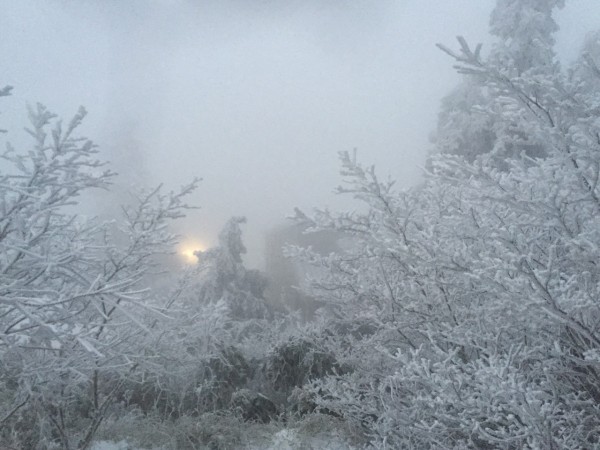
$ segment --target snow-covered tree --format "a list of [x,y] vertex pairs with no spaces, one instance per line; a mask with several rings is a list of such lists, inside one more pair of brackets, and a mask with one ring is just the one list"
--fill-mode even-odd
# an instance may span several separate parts
[[[434,140],[436,145],[435,152],[462,156],[469,161],[474,161],[476,157],[484,154],[493,155],[497,168],[506,169],[505,159],[517,157],[522,152],[531,157],[540,157],[546,154],[545,143],[521,128],[522,120],[504,115],[503,99],[495,90],[495,86],[477,77],[469,76],[449,95],[443,101]],[[544,84],[561,71],[554,51],[555,33],[559,29],[552,15],[553,11],[564,6],[564,0],[500,0],[491,14],[490,24],[491,34],[496,38],[488,55],[484,57],[479,46],[475,51],[480,59],[492,65],[499,71],[509,77],[526,75],[534,84]],[[536,95],[535,88],[531,92]]]
[[124,382],[139,366],[144,365],[144,345],[151,340],[150,315],[160,316],[143,282],[156,254],[171,251],[176,237],[167,230],[168,221],[182,217],[185,208],[184,197],[195,188],[195,182],[176,193],[163,194],[159,188],[140,195],[135,205],[125,208],[123,221],[118,224],[121,234],[118,245],[114,243],[112,224],[82,217],[75,212],[80,195],[96,188],[108,189],[112,175],[96,157],[98,151],[91,141],[74,135],[85,114],[82,108],[65,128],[44,106],[30,109],[31,127],[27,130],[35,142],[30,150],[18,152],[9,145],[2,157],[7,168],[0,173],[0,349],[3,397],[0,407],[0,440],[25,448],[44,448],[59,445],[64,449],[87,448]]
[[497,137],[493,125],[494,118],[486,107],[491,102],[486,92],[476,80],[464,79],[461,84],[442,100],[436,133],[432,137],[435,144],[435,151],[443,154],[463,156],[467,161],[473,161],[483,153],[492,149]]
[[198,301],[203,304],[221,301],[225,303],[229,309],[231,317],[236,320],[259,319],[267,318],[268,313],[265,301],[264,294],[267,284],[267,280],[259,271],[246,269],[241,256],[247,252],[243,243],[240,225],[246,222],[245,217],[233,217],[225,225],[219,235],[219,242],[217,246],[203,252],[199,251],[196,255],[203,270],[198,295]]
[[536,74],[553,73],[556,64],[554,48],[555,40],[554,35],[559,28],[552,15],[555,9],[564,7],[564,0],[498,0],[490,19],[490,33],[498,38],[492,50],[491,60],[496,65],[518,76],[527,72],[531,75]]
[[[325,257],[304,249],[295,249],[297,256],[322,268],[323,275],[311,279],[311,294],[329,306],[331,321],[368,322],[376,328],[356,337],[349,346],[341,334],[331,338],[346,350],[342,360],[355,370],[317,380],[309,391],[322,410],[332,411],[361,426],[376,444],[384,448],[589,448],[599,445],[600,327],[599,219],[600,139],[598,98],[592,85],[598,63],[590,51],[578,64],[579,69],[565,74],[557,64],[544,64],[553,59],[552,39],[543,40],[536,30],[555,31],[550,13],[559,2],[499,1],[493,19],[495,33],[504,38],[498,24],[508,20],[530,20],[537,53],[544,59],[486,58],[460,38],[460,52],[441,47],[457,61],[460,72],[475,79],[489,100],[479,109],[495,132],[494,148],[483,148],[477,157],[449,151],[431,158],[428,179],[416,189],[396,191],[392,182],[379,180],[373,168],[364,167],[344,153],[342,162],[346,185],[339,190],[366,204],[368,211],[337,214],[322,210],[310,217],[299,213],[298,219],[317,229],[328,229],[351,235],[354,246]],[[520,151],[502,153],[502,166],[498,165],[499,146],[507,143]],[[528,16],[516,17],[514,9],[529,9]],[[505,45],[511,52],[525,52],[524,47]],[[544,152],[526,151],[530,143]],[[514,37],[526,42],[527,33]]]

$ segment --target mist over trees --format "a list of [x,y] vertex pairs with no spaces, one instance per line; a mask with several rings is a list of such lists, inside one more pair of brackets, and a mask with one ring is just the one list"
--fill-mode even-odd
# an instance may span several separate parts
[[[153,278],[162,254],[171,252],[177,239],[168,226],[189,208],[185,197],[198,186],[196,180],[169,194],[158,188],[143,192],[110,223],[76,213],[80,195],[93,189],[110,189],[113,176],[92,142],[76,134],[86,112],[82,109],[66,127],[41,105],[30,110],[31,148],[9,149],[1,157],[11,166],[0,174],[0,448],[88,449],[101,440],[124,441],[147,449],[256,448],[580,449],[600,447],[600,184],[600,31],[588,38],[578,59],[564,68],[554,53],[555,14],[565,3],[559,0],[498,0],[489,24],[495,42],[488,53],[459,36],[456,45],[439,44],[464,79],[443,101],[423,183],[403,191],[349,153],[340,153],[343,182],[337,192],[356,199],[353,211],[296,211],[297,226],[317,235],[312,245],[288,245],[283,252],[304,270],[303,288],[315,315],[285,309],[285,291],[298,279],[275,252],[270,274],[248,269],[243,264],[242,216],[226,222],[215,247],[196,254],[198,263],[180,272],[169,289],[154,289]],[[318,240],[324,236],[340,237],[336,245]]]
[[[589,51],[568,70],[562,70],[552,51],[552,33],[557,29],[550,12],[560,4],[533,1],[499,2],[492,15],[492,31],[499,39],[487,58],[460,37],[458,51],[440,45],[456,62],[458,70],[466,76],[464,84],[444,102],[438,138],[440,153],[430,157],[430,173],[423,185],[405,192],[394,192],[392,182],[379,181],[373,168],[363,167],[344,153],[342,159],[346,183],[340,190],[369,205],[367,214],[321,212],[311,218],[299,216],[317,229],[332,229],[354,235],[356,245],[345,253],[322,258],[298,248],[297,254],[326,268],[326,275],[312,281],[313,294],[330,305],[331,316],[352,323],[369,320],[377,331],[351,345],[347,357],[357,369],[343,376],[325,377],[312,385],[317,403],[359,424],[382,446],[393,448],[590,448],[598,445],[598,343],[598,207],[599,150],[598,95],[593,78],[598,66]],[[469,124],[457,129],[454,124]]]

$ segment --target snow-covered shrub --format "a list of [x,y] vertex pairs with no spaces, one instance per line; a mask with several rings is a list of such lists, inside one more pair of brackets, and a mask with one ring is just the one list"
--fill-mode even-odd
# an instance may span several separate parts
[[66,127],[41,104],[30,111],[32,147],[20,152],[10,146],[1,156],[4,164],[0,177],[0,353],[5,371],[10,374],[9,399],[0,404],[0,440],[8,445],[24,448],[88,448],[99,425],[106,417],[127,380],[146,364],[146,350],[155,337],[153,326],[163,316],[147,292],[145,276],[153,265],[155,256],[172,250],[176,237],[167,230],[168,221],[181,217],[186,207],[183,198],[195,188],[195,182],[175,193],[163,194],[159,188],[140,194],[133,205],[123,208],[124,216],[119,223],[121,235],[116,243],[113,225],[78,215],[76,207],[80,196],[94,189],[108,189],[112,175],[97,158],[97,149],[90,140],[76,136],[76,131],[86,113],[83,107]]
[[[597,89],[598,63],[589,53],[575,63],[575,70],[565,73],[554,58],[552,9],[563,2],[499,0],[492,21],[493,33],[500,38],[489,57],[483,58],[480,46],[473,49],[460,37],[460,52],[440,47],[457,61],[460,71],[470,77],[480,93],[462,100],[473,101],[447,116],[439,154],[430,157],[428,175],[419,187],[397,192],[392,181],[380,181],[373,167],[364,167],[348,154],[341,154],[345,184],[340,190],[364,204],[358,211],[336,214],[326,210],[309,217],[299,212],[296,218],[316,231],[329,230],[350,236],[352,246],[325,256],[300,248],[290,250],[299,258],[317,267],[309,281],[309,293],[327,306],[329,316],[352,323],[360,319],[373,323],[376,330],[350,342],[347,334],[333,333],[328,346],[355,369],[351,373],[318,377],[308,391],[318,408],[330,410],[364,430],[374,445],[384,448],[594,448],[598,442],[600,367],[593,356],[600,346],[600,275],[598,271],[600,242],[600,113]],[[481,129],[453,130],[449,124],[466,123],[470,118],[456,116],[476,109],[482,120],[470,124]],[[478,142],[467,142],[466,137],[477,136]]]
[[278,416],[279,412],[276,404],[264,395],[247,389],[240,389],[233,393],[231,400],[231,406],[235,412],[241,416],[243,420],[247,421],[267,423]]
[[299,337],[293,337],[288,340],[279,344],[271,350],[267,357],[263,370],[267,378],[275,390],[290,392],[293,388],[301,386],[313,379],[320,378],[326,375],[343,371],[335,356],[325,348],[318,346],[318,341]]

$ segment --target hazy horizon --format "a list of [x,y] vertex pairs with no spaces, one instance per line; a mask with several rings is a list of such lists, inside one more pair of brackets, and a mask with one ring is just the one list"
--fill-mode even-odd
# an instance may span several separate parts
[[[177,226],[187,240],[206,246],[214,244],[220,227],[234,214],[248,217],[245,233],[250,265],[261,266],[264,230],[281,223],[294,209],[346,205],[331,193],[339,183],[337,152],[357,148],[360,161],[377,166],[382,177],[392,176],[402,188],[418,182],[441,100],[459,80],[448,57],[434,47],[437,41],[454,47],[456,35],[464,35],[468,41],[489,43],[488,19],[495,1],[464,0],[449,2],[407,0],[371,2],[313,1],[123,1],[0,0],[1,53],[4,59],[0,83],[14,85],[14,95],[0,104],[2,128],[9,128],[8,140],[19,142],[28,103],[42,102],[66,120],[83,104],[90,112],[82,131],[99,145],[104,157],[113,161],[122,185],[139,184],[151,186],[164,182],[171,190],[197,176],[204,179],[192,201],[202,208]],[[572,61],[586,33],[594,28],[593,0],[573,0],[556,16],[560,26],[557,51],[564,62]]]

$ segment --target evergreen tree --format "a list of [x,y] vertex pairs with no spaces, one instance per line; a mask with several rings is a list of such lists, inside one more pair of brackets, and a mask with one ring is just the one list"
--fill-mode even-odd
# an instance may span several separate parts
[[[481,77],[469,76],[449,95],[443,100],[434,141],[436,145],[435,152],[462,156],[470,163],[483,154],[494,159],[494,164],[500,169],[505,170],[509,167],[505,159],[518,157],[521,152],[530,157],[544,157],[548,154],[543,142],[520,127],[521,120],[509,120],[503,113],[503,98],[499,95],[498,86],[492,83],[482,83]],[[491,15],[490,24],[491,33],[496,39],[489,54],[485,59],[480,53],[480,46],[476,51],[479,57],[496,68],[502,75],[510,78],[525,76],[532,83],[533,95],[537,95],[533,84],[546,84],[561,71],[554,50],[555,39],[554,34],[559,30],[552,14],[555,9],[564,6],[564,0],[499,0]]]
[[199,301],[204,304],[222,301],[228,306],[231,318],[237,320],[264,318],[268,317],[264,294],[267,284],[267,280],[259,271],[246,269],[241,256],[247,252],[243,243],[240,225],[246,222],[245,217],[233,217],[225,225],[219,235],[219,245],[206,251],[196,253],[200,264],[204,271],[199,292]]

